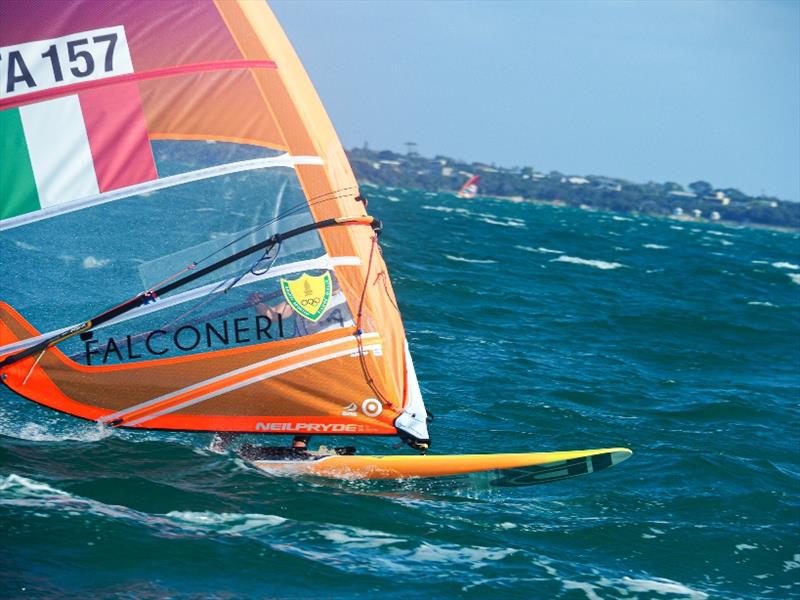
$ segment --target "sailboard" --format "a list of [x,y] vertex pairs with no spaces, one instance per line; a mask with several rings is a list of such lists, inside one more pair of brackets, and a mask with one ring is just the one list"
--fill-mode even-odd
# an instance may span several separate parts
[[421,478],[451,478],[477,475],[481,482],[493,487],[519,487],[559,481],[603,470],[627,459],[632,452],[625,448],[553,452],[447,455],[428,456],[376,455],[356,456],[340,455],[333,452],[312,453],[300,460],[257,460],[253,462],[256,467],[272,474],[302,476],[312,476],[330,479],[398,479]]
[[[396,436],[423,452],[430,446],[429,422],[388,271],[379,246],[380,223],[369,214],[339,139],[297,55],[267,3],[238,0],[89,1],[5,0],[0,29],[0,254],[16,275],[4,281],[0,306],[0,381],[17,394],[55,410],[115,428],[295,435]],[[408,464],[383,458],[344,457],[350,471],[403,477],[427,473],[442,457],[417,456]],[[452,459],[441,473],[454,469],[505,470],[503,460]],[[337,461],[309,454],[304,462],[312,471]]]
[[479,185],[480,181],[480,175],[471,175],[467,181],[463,184],[458,193],[458,197],[468,199],[475,198],[478,192]]

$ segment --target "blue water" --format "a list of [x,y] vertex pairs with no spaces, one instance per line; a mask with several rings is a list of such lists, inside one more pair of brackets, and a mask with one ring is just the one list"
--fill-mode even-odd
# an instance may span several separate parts
[[[464,483],[312,482],[264,476],[233,457],[207,452],[208,434],[106,431],[0,391],[0,596],[4,597],[134,598],[349,597],[524,598],[786,598],[800,595],[800,426],[800,238],[797,234],[599,213],[491,199],[460,200],[452,196],[365,187],[371,212],[384,220],[383,251],[390,268],[427,404],[436,415],[432,430],[435,453],[553,450],[626,445],[636,452],[630,460],[604,472],[544,486],[490,491]],[[411,452],[384,438],[357,441],[361,452]],[[114,269],[114,255],[78,263],[89,269]]]

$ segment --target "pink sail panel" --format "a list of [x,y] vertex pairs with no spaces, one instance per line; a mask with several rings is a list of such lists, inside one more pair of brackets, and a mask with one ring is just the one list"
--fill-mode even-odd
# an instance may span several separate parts
[[101,88],[81,93],[79,97],[100,192],[104,192],[154,179],[158,176],[148,136],[147,127],[136,83]]

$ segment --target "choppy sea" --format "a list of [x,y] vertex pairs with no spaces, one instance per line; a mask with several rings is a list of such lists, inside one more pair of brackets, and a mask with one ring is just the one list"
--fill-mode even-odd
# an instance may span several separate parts
[[[371,213],[384,220],[383,251],[392,275],[426,401],[434,415],[432,453],[560,450],[627,445],[636,452],[629,461],[601,473],[537,487],[488,490],[462,482],[320,482],[265,476],[232,456],[207,452],[208,434],[111,431],[53,412],[0,389],[0,595],[4,598],[403,598],[740,599],[800,597],[800,238],[798,234],[586,211],[490,199],[461,200],[451,195],[366,187]],[[353,440],[364,453],[411,452],[383,439]],[[106,268],[114,258],[105,263],[83,262],[85,268]]]

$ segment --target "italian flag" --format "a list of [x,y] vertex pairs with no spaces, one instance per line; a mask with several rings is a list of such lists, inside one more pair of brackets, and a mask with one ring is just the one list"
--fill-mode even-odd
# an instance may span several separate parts
[[111,86],[10,109],[0,112],[0,209],[0,220],[94,196],[109,191],[158,178],[137,86],[131,83]]

